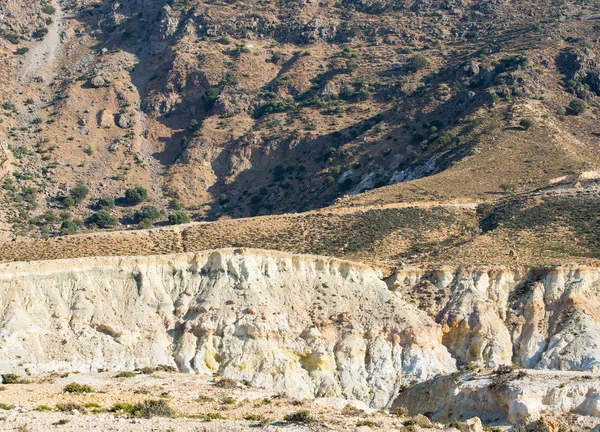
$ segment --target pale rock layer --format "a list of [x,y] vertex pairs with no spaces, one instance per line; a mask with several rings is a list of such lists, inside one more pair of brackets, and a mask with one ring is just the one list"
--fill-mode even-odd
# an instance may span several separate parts
[[547,269],[507,268],[469,269],[460,268],[408,269],[399,271],[387,280],[389,287],[407,301],[426,311],[441,326],[444,333],[443,343],[460,363],[491,367],[511,363],[528,368],[597,371],[600,365],[600,268],[560,267]]
[[230,250],[154,257],[94,258],[0,265],[0,372],[16,372],[125,370],[160,364],[172,365],[184,372],[216,375],[246,381],[256,387],[279,390],[295,397],[340,397],[364,401],[375,407],[384,407],[393,400],[402,386],[456,370],[455,361],[442,343],[442,330],[431,318],[390,291],[378,271],[368,267],[333,259],[251,250]]
[[593,416],[592,422],[597,424],[600,416],[600,378],[597,374],[587,375],[580,372],[550,371],[530,370],[525,373],[516,371],[505,377],[505,382],[494,384],[494,373],[479,374],[466,372],[438,377],[430,381],[418,384],[403,392],[394,403],[393,408],[405,407],[412,416],[426,411],[432,420],[446,423],[453,420],[464,420],[477,416],[485,423],[528,425],[536,421],[543,416],[547,417],[573,415]]

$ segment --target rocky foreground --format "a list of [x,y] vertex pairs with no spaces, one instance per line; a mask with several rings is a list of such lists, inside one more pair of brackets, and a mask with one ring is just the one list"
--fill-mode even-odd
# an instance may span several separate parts
[[[309,431],[313,430],[342,431],[352,430],[365,431],[377,428],[384,430],[398,431],[408,427],[419,430],[426,427],[430,430],[454,430],[439,424],[433,424],[423,416],[412,417],[383,413],[360,402],[331,398],[320,398],[313,400],[302,400],[287,398],[276,392],[255,389],[232,381],[215,381],[205,376],[145,370],[135,374],[97,373],[93,374],[49,374],[20,378],[32,381],[27,383],[3,385],[1,395],[0,430],[19,431],[45,431],[50,430],[73,431],[89,430],[106,431],[282,431]],[[135,411],[136,404],[151,406],[148,410]]]

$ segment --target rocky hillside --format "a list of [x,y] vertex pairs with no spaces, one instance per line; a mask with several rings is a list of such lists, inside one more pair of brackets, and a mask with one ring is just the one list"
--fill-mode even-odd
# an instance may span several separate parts
[[[4,239],[19,236],[47,237],[79,231],[185,221],[302,211],[326,206],[337,200],[340,206],[467,197],[486,201],[547,185],[549,180],[597,168],[596,128],[598,83],[596,6],[589,2],[562,2],[559,8],[551,0],[525,4],[510,2],[342,1],[259,3],[180,1],[65,1],[20,7],[20,2],[1,3],[0,45],[4,58],[0,139],[2,151]],[[154,208],[137,214],[143,201]],[[139,185],[135,196],[125,192]]]

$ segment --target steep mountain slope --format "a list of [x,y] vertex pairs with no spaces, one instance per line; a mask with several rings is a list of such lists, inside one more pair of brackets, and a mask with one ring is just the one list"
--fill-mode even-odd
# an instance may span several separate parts
[[[522,4],[514,2],[363,2],[203,3],[195,1],[59,2],[50,9],[28,13],[9,4],[0,5],[2,13],[11,18],[2,24],[6,71],[0,140],[7,145],[4,194],[5,235],[50,236],[60,232],[61,221],[43,213],[49,208],[55,214],[66,207],[76,218],[63,232],[109,226],[92,219],[78,228],[95,209],[95,200],[103,196],[118,198],[112,212],[124,226],[135,224],[134,209],[119,200],[128,188],[138,185],[147,188],[153,205],[166,211],[159,220],[182,207],[196,219],[301,211],[326,206],[345,195],[340,206],[468,197],[484,201],[546,185],[552,179],[595,169],[598,161],[595,121],[597,113],[596,6],[590,3],[564,2],[558,8],[550,1]],[[80,202],[70,203],[63,200],[79,181],[91,190]],[[32,73],[42,51],[49,61],[42,70]]]

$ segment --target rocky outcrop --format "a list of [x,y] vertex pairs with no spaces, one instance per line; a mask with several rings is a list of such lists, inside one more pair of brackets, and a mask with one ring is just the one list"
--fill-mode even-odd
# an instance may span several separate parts
[[600,351],[597,340],[600,329],[600,305],[598,295],[600,272],[597,268],[565,268],[544,269],[507,268],[487,269],[458,269],[444,268],[432,270],[412,269],[400,271],[388,279],[389,286],[406,300],[427,311],[442,327],[444,334],[443,342],[454,356],[463,364],[473,363],[479,365],[489,367],[512,363],[531,368],[596,371],[600,365]]
[[529,425],[544,416],[563,415],[578,415],[598,417],[600,413],[599,377],[573,372],[515,371],[504,376],[493,373],[479,373],[467,372],[440,377],[405,390],[394,403],[393,408],[405,407],[412,416],[426,411],[432,420],[442,422],[468,419],[476,415],[485,423]]
[[0,265],[0,369],[3,373],[16,372],[123,370],[168,363],[185,372],[217,375],[250,382],[252,386],[279,390],[296,397],[341,397],[365,401],[376,407],[385,406],[394,399],[402,386],[455,370],[455,362],[442,344],[442,332],[432,319],[388,290],[379,273],[371,268],[333,259],[244,250],[222,250],[202,253],[138,258],[97,258],[41,262],[34,265],[21,263]]

